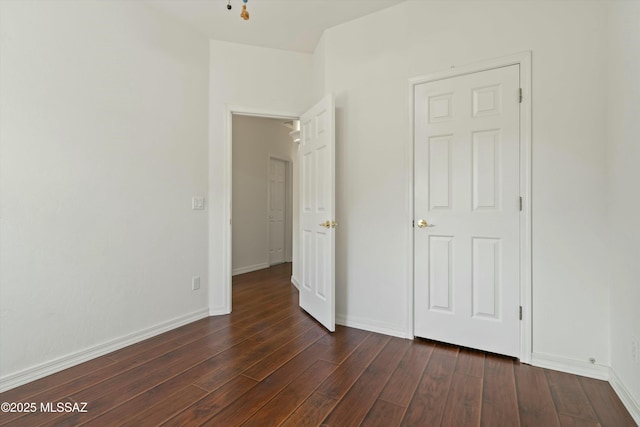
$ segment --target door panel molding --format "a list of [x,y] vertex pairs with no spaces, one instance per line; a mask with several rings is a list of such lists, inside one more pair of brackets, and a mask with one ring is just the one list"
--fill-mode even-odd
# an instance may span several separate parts
[[[522,96],[520,107],[520,194],[522,198],[522,209],[520,213],[520,302],[522,309],[522,319],[520,323],[520,362],[531,363],[532,347],[532,300],[531,205],[531,79],[532,52],[526,51],[507,56],[460,66],[453,66],[448,69],[409,79],[409,117],[410,135],[408,155],[406,159],[409,200],[407,224],[407,230],[409,245],[407,252],[407,273],[410,280],[407,292],[407,310],[406,327],[408,336],[414,336],[414,291],[415,287],[414,268],[414,242],[413,221],[419,219],[414,217],[415,145],[414,147],[415,129],[414,117],[415,111],[414,89],[417,85],[513,65],[519,65]],[[491,103],[491,87],[477,89],[474,105],[477,114],[490,115],[492,108],[500,108]],[[445,95],[429,100],[434,103],[434,117],[429,119],[435,124],[448,118]]]
[[301,134],[301,142],[299,154],[302,158],[300,165],[300,186],[301,192],[300,219],[302,274],[299,301],[299,305],[332,333],[335,329],[335,228],[337,224],[335,216],[335,106],[333,95],[329,94],[300,116]]

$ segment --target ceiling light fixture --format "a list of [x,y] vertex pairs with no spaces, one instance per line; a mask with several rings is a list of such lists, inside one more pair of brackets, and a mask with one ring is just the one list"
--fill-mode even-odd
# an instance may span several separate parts
[[[249,13],[246,8],[246,3],[249,1],[247,0],[241,0],[243,1],[242,10],[240,16],[244,21],[249,20]],[[227,9],[227,10],[231,10],[232,9],[231,0],[228,0]]]

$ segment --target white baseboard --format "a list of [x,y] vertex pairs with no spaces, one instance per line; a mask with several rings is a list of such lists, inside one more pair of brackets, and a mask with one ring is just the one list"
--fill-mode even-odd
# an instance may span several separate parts
[[269,263],[262,263],[250,266],[240,267],[232,270],[232,276],[251,272],[263,269],[268,268],[270,267]]
[[226,315],[231,313],[231,311],[228,307],[224,306],[226,307],[217,308],[213,308],[209,310],[209,316],[215,316]]
[[629,412],[636,423],[640,426],[640,403],[636,400],[634,398],[617,375],[613,369],[610,369],[610,379],[609,381],[612,387],[626,408]]
[[573,374],[602,380],[609,380],[610,369],[609,366],[594,364],[588,362],[540,353],[536,353],[534,352],[531,357],[531,365]]
[[291,278],[291,282],[299,291],[300,287],[300,286],[298,281],[292,274]]
[[533,353],[531,359],[531,364],[540,367],[602,380],[608,381],[636,423],[640,426],[640,404],[634,398],[616,374],[614,370],[608,366],[593,364],[587,362],[539,353]]
[[209,310],[205,308],[192,313],[163,322],[156,325],[70,354],[37,365],[12,374],[7,375],[0,378],[0,393],[36,380],[109,353],[192,322],[196,321],[209,316]]
[[386,335],[409,339],[413,339],[413,336],[408,336],[405,330],[399,329],[396,325],[392,325],[367,319],[356,318],[339,314],[336,314],[336,324]]

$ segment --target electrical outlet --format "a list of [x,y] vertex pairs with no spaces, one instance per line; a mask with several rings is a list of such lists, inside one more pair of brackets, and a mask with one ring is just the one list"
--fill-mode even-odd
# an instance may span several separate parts
[[631,341],[631,355],[632,359],[636,364],[640,364],[640,341],[637,336],[633,335],[632,334]]
[[193,277],[192,278],[192,290],[194,291],[200,289],[200,278],[199,276],[195,276]]

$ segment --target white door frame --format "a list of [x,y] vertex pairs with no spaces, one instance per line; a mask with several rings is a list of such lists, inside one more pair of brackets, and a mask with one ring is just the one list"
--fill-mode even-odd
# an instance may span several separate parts
[[221,313],[230,313],[232,310],[232,240],[232,226],[231,222],[232,218],[232,121],[234,115],[268,118],[291,120],[299,120],[299,113],[284,112],[265,109],[259,109],[241,106],[225,105],[225,131],[224,148],[226,155],[224,161],[224,168],[223,173],[224,179],[223,198],[223,224],[227,224],[223,231],[223,258],[222,263],[223,269],[222,274],[224,278],[223,289],[223,298],[225,301],[225,306]]
[[520,65],[520,83],[523,97],[520,107],[520,193],[523,199],[523,208],[520,215],[520,303],[522,309],[522,319],[520,327],[520,361],[524,363],[531,363],[532,345],[532,290],[531,191],[531,59],[531,52],[527,51],[508,56],[462,66],[454,66],[449,69],[409,79],[409,92],[410,106],[409,110],[410,132],[410,147],[407,163],[407,169],[411,171],[409,178],[410,197],[409,216],[407,223],[410,228],[410,246],[408,251],[411,255],[407,263],[408,275],[411,279],[407,297],[408,305],[407,336],[414,337],[414,290],[415,286],[414,267],[414,236],[412,223],[414,219],[414,113],[414,90],[416,85],[512,65]]
[[[284,224],[284,230],[285,236],[283,248],[284,254],[284,262],[291,262],[292,244],[292,240],[286,238],[292,235],[292,196],[291,192],[292,188],[292,160],[286,157],[268,154],[267,159],[268,168],[267,166],[269,180],[271,176],[271,160],[273,159],[281,161],[285,163],[285,199],[284,203],[285,207]],[[268,236],[269,243],[267,251],[267,259],[269,260],[269,253],[271,246],[271,225],[269,218],[267,217],[269,231]],[[268,216],[271,206],[271,190],[269,187],[267,194],[267,210]]]

